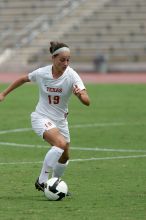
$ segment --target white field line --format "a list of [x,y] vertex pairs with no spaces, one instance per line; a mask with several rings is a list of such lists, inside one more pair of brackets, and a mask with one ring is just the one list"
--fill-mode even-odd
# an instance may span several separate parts
[[36,145],[24,144],[14,143],[4,142],[0,142],[0,146],[7,146],[18,147],[31,148],[49,148],[49,146],[44,146],[46,145],[42,146],[44,145]]
[[[80,124],[72,125],[68,126],[72,129],[73,127],[73,129],[76,128],[84,128],[97,127],[101,127],[116,126],[129,126],[133,125],[131,126],[135,125],[133,126],[140,125],[146,125],[143,123],[126,123],[122,122],[124,123],[120,122],[118,123],[119,122],[115,122],[111,123],[98,123],[84,124]],[[0,130],[0,135],[3,134],[11,133],[24,132],[30,131],[33,129],[29,128],[17,128],[19,129],[4,130]]]
[[30,128],[20,128],[18,129],[5,130],[1,130],[0,133],[0,135],[3,134],[11,133],[24,132],[33,130]]
[[[72,128],[80,128],[97,127],[116,126],[142,125],[140,124],[142,123],[134,123],[130,124],[126,123],[94,123],[92,124],[83,124],[73,125],[69,127]],[[117,152],[146,152],[145,150],[123,149],[119,149],[101,148],[83,148],[73,147],[70,149],[74,150],[93,151],[103,151],[110,152],[108,151]],[[71,162],[86,161],[106,160],[121,159],[135,158],[139,158],[146,157],[146,155],[133,155],[131,156],[124,156],[108,157],[96,158],[78,159],[74,159],[70,160]],[[0,145],[3,146],[9,146],[34,148],[48,148],[48,146],[35,145],[21,144],[16,143],[0,142]],[[31,131],[33,129],[29,128],[18,128],[20,129],[16,129],[0,131],[0,134],[14,133],[17,132]],[[23,164],[27,164],[42,163],[42,161],[35,162],[31,161],[29,162],[9,162],[5,163],[1,162],[0,165],[12,165]]]
[[[79,159],[81,158],[77,159],[71,159],[70,162],[81,162],[92,161],[107,160],[122,159],[127,159],[138,158],[142,158],[146,157],[146,155],[134,155],[130,156],[131,155],[127,156],[121,156],[109,157],[93,158]],[[35,164],[39,164],[43,162],[41,161],[26,161],[22,162],[0,162],[0,165],[24,165]]]
[[92,148],[88,148],[74,147],[69,148],[73,150],[88,151],[98,151],[113,152],[146,152],[146,150],[138,149],[120,149],[106,148],[100,147]]
[[[101,147],[91,148],[75,147],[70,147],[71,150],[86,151],[96,151],[111,152],[141,152],[146,153],[146,150],[138,149],[122,149],[106,148]],[[38,145],[24,144],[14,143],[4,142],[0,142],[0,146],[6,146],[17,147],[32,148],[49,148],[49,146],[45,145]]]
[[109,160],[120,159],[124,159],[137,158],[141,158],[146,157],[146,155],[131,155],[127,156],[122,156],[108,157],[104,157],[94,158],[80,159],[73,159],[69,161],[74,162],[75,162],[82,161],[80,162],[85,161],[90,161],[105,160]]

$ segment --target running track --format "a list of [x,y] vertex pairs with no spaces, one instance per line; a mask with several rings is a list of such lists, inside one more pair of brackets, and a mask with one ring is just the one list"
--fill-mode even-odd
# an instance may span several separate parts
[[[94,83],[98,84],[107,83],[133,83],[133,84],[137,83],[141,83],[145,84],[146,82],[146,73],[110,73],[106,74],[90,73],[80,73],[81,78],[82,78],[85,83]],[[22,74],[10,73],[0,73],[0,83],[9,83],[17,79]]]

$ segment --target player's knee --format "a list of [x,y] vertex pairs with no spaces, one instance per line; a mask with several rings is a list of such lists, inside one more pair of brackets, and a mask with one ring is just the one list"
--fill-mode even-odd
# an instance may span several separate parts
[[64,150],[64,151],[67,150],[68,146],[66,141],[63,139],[61,139],[57,141],[56,146]]

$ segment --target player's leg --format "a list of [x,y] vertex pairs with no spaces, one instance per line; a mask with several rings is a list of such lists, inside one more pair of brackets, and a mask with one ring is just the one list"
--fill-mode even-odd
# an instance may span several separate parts
[[59,178],[63,175],[66,168],[69,162],[68,160],[69,158],[69,143],[66,145],[68,146],[67,149],[65,149],[62,155],[59,160],[56,164],[53,170],[52,177],[57,177]]
[[63,136],[65,139],[67,143],[67,146],[59,160],[56,164],[53,170],[52,176],[54,177],[58,177],[59,178],[63,175],[65,170],[67,166],[69,161],[68,162],[69,158],[69,149],[70,139],[70,135],[68,125],[67,119],[62,121],[58,123],[57,122],[57,126],[60,132]]
[[[64,164],[68,161],[68,145],[63,135],[59,132],[58,128],[54,128],[47,131],[45,131],[43,135],[45,141],[46,140],[50,145],[51,143],[52,147],[47,153],[44,159],[44,160],[41,172],[39,178],[39,182],[40,184],[46,182],[48,179],[49,172],[52,172],[52,170],[56,170],[56,172],[61,174],[65,168],[67,166],[65,165],[61,165]],[[59,158],[61,162],[60,164],[59,162]]]
[[[36,133],[49,143],[52,147],[47,153],[44,159],[44,160],[41,172],[39,177],[35,184],[36,188],[43,190],[43,184],[48,180],[48,176],[49,172],[53,171],[53,175],[60,177],[63,173],[68,163],[68,161],[67,163],[69,157],[68,150],[70,139],[67,120],[61,123],[59,121],[58,125],[51,120],[47,118],[44,118],[38,114],[34,112],[31,115],[32,128]],[[58,127],[60,128],[58,130],[57,126]]]

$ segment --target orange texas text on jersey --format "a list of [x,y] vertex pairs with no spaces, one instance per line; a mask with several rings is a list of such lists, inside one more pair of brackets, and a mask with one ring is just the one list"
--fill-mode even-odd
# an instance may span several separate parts
[[57,92],[62,93],[62,88],[55,88],[47,87],[47,91],[52,92]]

